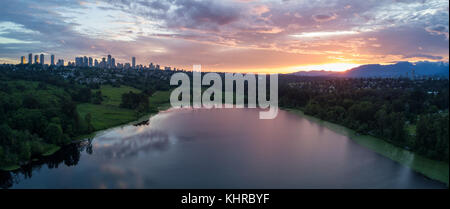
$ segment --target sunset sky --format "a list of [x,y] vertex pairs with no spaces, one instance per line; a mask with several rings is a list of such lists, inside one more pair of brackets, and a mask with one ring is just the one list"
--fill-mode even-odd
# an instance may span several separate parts
[[193,64],[201,64],[205,71],[248,72],[277,72],[284,73],[302,70],[344,70],[363,64],[379,63],[384,64],[400,61],[449,61],[449,0],[310,0],[244,0],[210,1],[174,0],[161,1],[127,0],[82,1],[66,0],[2,0],[0,10],[0,63],[19,63],[19,56],[25,56],[29,53],[55,54],[56,58],[63,58],[66,62],[73,60],[75,56],[86,55],[99,59],[111,53],[117,62],[131,62],[131,57],[135,56],[138,64],[147,65],[151,62],[166,66],[191,69]]

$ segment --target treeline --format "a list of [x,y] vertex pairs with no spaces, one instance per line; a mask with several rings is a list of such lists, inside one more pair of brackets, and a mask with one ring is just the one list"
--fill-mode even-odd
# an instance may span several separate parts
[[406,79],[368,79],[316,78],[290,77],[286,76],[280,83],[279,92],[280,106],[302,109],[307,114],[351,128],[359,133],[372,135],[386,140],[398,146],[410,149],[427,157],[448,162],[449,152],[449,137],[448,130],[449,118],[448,114],[449,98],[449,80],[426,80],[414,81]]

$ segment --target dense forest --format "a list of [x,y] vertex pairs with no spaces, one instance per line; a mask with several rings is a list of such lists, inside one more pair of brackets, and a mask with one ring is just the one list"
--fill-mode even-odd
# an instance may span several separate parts
[[[101,104],[103,99],[100,91],[94,91],[101,86],[99,82],[84,82],[78,78],[88,79],[94,77],[98,78],[110,76],[112,74],[103,75],[101,70],[95,71],[87,69],[80,69],[67,75],[68,70],[45,70],[38,65],[30,67],[26,66],[2,65],[0,69],[0,167],[23,164],[35,157],[49,152],[53,149],[69,144],[77,136],[91,133],[94,129],[91,123],[91,113],[81,117],[77,111],[77,105],[83,103]],[[102,84],[110,84],[115,86],[126,85],[133,86],[143,91],[139,94],[128,93],[123,95],[121,107],[134,110],[140,114],[149,111],[148,97],[156,90],[168,89],[169,85],[162,82],[158,79],[150,78],[145,79],[141,76],[132,74],[128,76],[124,75],[121,79],[114,78],[105,80]]]
[[448,162],[449,152],[449,116],[448,112],[449,102],[449,79],[426,79],[414,80],[406,79],[372,78],[361,79],[314,77],[282,76],[279,83],[279,102],[281,107],[297,108],[303,110],[306,114],[314,116],[324,120],[340,124],[357,131],[358,133],[372,135],[386,140],[396,145],[416,152],[430,158]]
[[[24,77],[18,79],[18,74],[11,75],[12,77],[8,77],[3,74],[0,77],[0,166],[5,166],[27,161],[33,156],[39,155],[51,149],[55,145],[61,146],[70,143],[72,137],[88,133],[90,124],[88,120],[82,118],[77,114],[76,107],[77,102],[87,102],[90,98],[90,89],[79,85],[70,84],[57,79],[53,80],[52,78],[44,73],[29,80]],[[28,79],[35,75],[29,75]]]

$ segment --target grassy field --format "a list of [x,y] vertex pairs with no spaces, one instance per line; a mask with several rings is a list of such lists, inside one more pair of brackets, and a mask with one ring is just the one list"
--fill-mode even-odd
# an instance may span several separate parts
[[149,99],[149,105],[151,109],[161,110],[163,109],[167,109],[168,106],[170,106],[170,91],[156,91]]
[[[121,102],[121,98],[124,93],[132,92],[135,93],[140,93],[141,91],[132,87],[122,85],[119,87],[114,87],[110,85],[103,85],[100,90],[102,94],[104,101],[103,99],[102,105],[105,105],[119,107],[119,106]],[[93,93],[97,92],[94,89]]]
[[[139,115],[133,110],[118,107],[121,102],[121,98],[122,94],[127,93],[131,91],[135,93],[140,93],[140,90],[128,86],[114,87],[109,85],[105,85],[100,88],[104,101],[99,105],[88,103],[81,104],[77,106],[77,109],[80,115],[80,116],[84,118],[86,114],[90,113],[92,117],[92,124],[95,130],[101,130],[119,125],[136,120],[143,115]],[[170,91],[160,91],[154,93],[149,99],[150,108],[155,108],[157,111],[161,106],[161,105],[168,102]]]
[[81,117],[85,117],[89,113],[91,114],[92,118],[91,122],[95,130],[101,130],[110,127],[122,124],[136,119],[136,115],[135,111],[127,109],[120,108],[115,106],[107,105],[98,105],[87,103],[83,104],[77,105],[77,109]]

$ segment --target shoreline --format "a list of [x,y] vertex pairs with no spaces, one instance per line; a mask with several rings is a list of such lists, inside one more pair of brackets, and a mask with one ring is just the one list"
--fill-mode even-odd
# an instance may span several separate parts
[[98,133],[103,132],[110,129],[115,128],[116,128],[132,124],[141,122],[144,120],[146,120],[152,116],[156,115],[157,114],[170,108],[170,103],[162,103],[158,108],[157,112],[153,112],[144,114],[145,115],[140,116],[136,119],[125,121],[122,123],[118,124],[108,127],[96,130],[93,132],[89,134],[81,135],[74,138],[71,143],[75,143],[79,142],[84,141],[89,137],[94,136]]
[[134,123],[138,123],[151,117],[157,114],[162,111],[164,111],[170,108],[170,103],[161,103],[158,107],[158,111],[156,112],[147,113],[133,120],[122,122],[124,123],[113,125],[115,126],[107,127],[102,129],[96,130],[91,133],[74,137],[70,143],[64,146],[52,145],[52,148],[42,153],[34,158],[29,160],[28,163],[23,164],[21,165],[19,164],[6,166],[4,167],[0,167],[0,171],[4,171],[8,172],[17,170],[21,168],[21,167],[30,163],[35,159],[41,157],[45,157],[53,155],[55,153],[65,146],[75,143],[77,143],[85,141],[90,137],[94,137],[99,133],[106,131],[110,129],[124,126],[129,125]]
[[[449,164],[445,162],[441,161],[432,160],[410,151],[394,145],[382,139],[367,135],[362,135],[353,130],[341,125],[322,120],[318,118],[304,114],[304,112],[298,109],[288,108],[279,108],[281,109],[299,116],[305,119],[323,126],[331,130],[348,137],[353,141],[360,145],[373,151],[396,162],[406,166],[430,179],[438,181],[449,186]],[[135,120],[125,122],[121,124],[95,131],[90,134],[78,136],[73,139],[71,143],[78,143],[86,140],[90,137],[93,137],[100,133],[111,129],[141,122],[157,114],[170,108],[169,103],[163,103],[158,107],[158,111],[146,114]],[[50,156],[62,148],[61,146],[55,146],[53,148],[41,154],[40,157]],[[12,165],[0,168],[1,171],[13,171],[21,168],[24,165]]]
[[413,152],[394,145],[382,139],[372,136],[359,134],[355,131],[341,125],[319,119],[315,117],[307,115],[302,111],[298,109],[288,108],[279,108],[281,109],[294,114],[298,115],[307,120],[314,122],[340,134],[345,135],[358,144],[394,161],[406,166],[430,179],[438,181],[449,186],[449,164],[445,162],[441,161],[432,160]]

